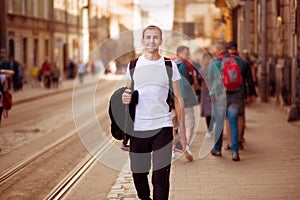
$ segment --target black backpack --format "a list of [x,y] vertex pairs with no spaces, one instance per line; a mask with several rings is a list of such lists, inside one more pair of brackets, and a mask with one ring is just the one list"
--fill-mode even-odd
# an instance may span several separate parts
[[[118,140],[127,140],[131,138],[130,134],[133,130],[133,124],[135,117],[135,108],[138,102],[138,91],[134,90],[134,84],[133,75],[138,58],[131,61],[129,66],[131,79],[132,79],[132,90],[133,90],[131,103],[128,105],[123,104],[122,99],[122,95],[127,88],[126,87],[122,87],[118,89],[114,92],[110,98],[109,107],[109,115],[111,122],[111,133],[114,138]],[[171,89],[172,69],[172,64],[170,59],[165,58],[165,63],[170,85]],[[172,103],[173,103],[172,99],[169,94],[167,100],[166,100],[171,110]]]

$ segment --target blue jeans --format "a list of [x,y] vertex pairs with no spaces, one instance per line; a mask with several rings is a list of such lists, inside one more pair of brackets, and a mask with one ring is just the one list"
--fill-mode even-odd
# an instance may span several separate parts
[[[227,103],[226,110],[226,116],[229,122],[231,135],[231,149],[232,153],[238,153],[239,148],[238,141],[238,113],[241,101],[242,101],[242,97],[240,93],[238,92],[233,92],[231,93],[227,93],[226,96]],[[218,134],[218,131],[221,132],[219,138],[216,134],[215,139],[214,151],[221,151],[222,147],[223,135],[223,130],[220,130],[223,123],[221,120],[222,120],[221,113],[219,113],[215,112],[216,118],[216,131]]]

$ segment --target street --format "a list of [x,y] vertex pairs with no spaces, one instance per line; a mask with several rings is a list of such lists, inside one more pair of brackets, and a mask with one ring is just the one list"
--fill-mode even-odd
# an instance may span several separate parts
[[[107,111],[108,99],[113,90],[123,83],[119,77],[108,76],[98,82],[95,79],[77,87],[72,84],[65,84],[65,90],[54,95],[53,91],[48,91],[49,95],[38,98],[45,89],[25,90],[33,95],[25,101],[25,94],[22,98],[15,93],[16,104],[9,113],[9,118],[3,120],[0,135],[1,152],[0,157],[0,173],[2,174],[25,159],[41,152],[37,157],[33,159],[21,169],[7,178],[1,178],[0,189],[0,199],[52,199],[48,198],[58,186],[88,159],[95,158],[87,169],[74,183],[63,195],[62,199],[86,199],[93,200],[104,199],[115,200],[120,199],[135,200],[136,196],[128,166],[120,173],[121,169],[126,163],[129,154],[120,151],[118,141],[109,140],[109,119]],[[285,115],[279,108],[269,103],[261,103],[259,98],[256,103],[247,107],[246,114],[246,120],[247,124],[245,149],[241,151],[241,163],[232,162],[230,151],[223,150],[223,157],[219,158],[208,155],[202,159],[198,158],[198,154],[203,141],[206,130],[204,118],[198,117],[199,124],[191,148],[195,158],[194,162],[188,162],[184,156],[177,155],[178,159],[172,162],[170,199],[175,200],[204,199],[202,200],[213,199],[219,200],[228,199],[294,199],[300,199],[300,170],[299,172],[300,158],[298,154],[300,147],[297,143],[299,139],[300,122],[286,123]],[[100,146],[99,155],[92,151]],[[226,139],[222,145],[226,146]]]
[[[96,141],[97,145],[101,144],[103,138],[103,134],[107,133],[109,126],[106,126],[101,134],[97,133],[93,123],[89,123],[93,116],[89,115],[88,106],[76,103],[85,103],[89,102],[90,94],[95,95],[92,101],[95,100],[94,109],[98,113],[97,118],[101,124],[109,124],[107,114],[108,97],[116,83],[115,80],[100,81],[96,92],[93,87],[97,87],[97,83],[79,87],[72,90],[71,85],[69,91],[51,95],[15,105],[9,113],[9,117],[3,120],[1,131],[1,138],[0,143],[2,148],[0,159],[1,164],[0,168],[1,174],[26,159],[52,145],[53,147],[44,152],[21,170],[3,182],[1,180],[0,195],[0,199],[34,199],[42,199],[46,197],[49,192],[87,156],[91,158],[92,152],[88,152],[94,148],[94,143],[86,144],[85,141]],[[103,173],[103,187],[99,188],[104,195],[98,198],[104,199],[115,179],[118,172],[103,165],[100,168]],[[85,134],[89,134],[88,139],[80,138],[78,133],[84,129]],[[74,124],[75,119],[86,124]],[[53,143],[58,143],[57,140],[61,143],[54,146]],[[74,108],[72,112],[72,106],[80,108]],[[28,93],[30,88],[26,88]],[[78,114],[79,118],[75,117]],[[46,90],[42,88],[39,90]]]

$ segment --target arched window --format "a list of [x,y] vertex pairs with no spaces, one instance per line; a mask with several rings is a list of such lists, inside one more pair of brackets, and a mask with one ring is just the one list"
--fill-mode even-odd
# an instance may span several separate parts
[[13,39],[9,39],[9,42],[8,47],[9,45],[8,54],[9,58],[15,58],[15,47],[14,40]]

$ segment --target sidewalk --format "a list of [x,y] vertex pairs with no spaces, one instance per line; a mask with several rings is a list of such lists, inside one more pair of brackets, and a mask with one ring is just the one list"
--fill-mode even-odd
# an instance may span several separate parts
[[[300,199],[300,154],[300,144],[299,146],[300,129],[299,122],[292,125],[286,121],[286,116],[276,107],[270,104],[257,103],[247,108],[246,113],[246,124],[247,126],[245,136],[246,140],[245,149],[240,151],[241,161],[236,163],[231,160],[231,152],[223,149],[223,157],[214,157],[210,155],[203,159],[189,163],[183,157],[173,165],[171,184],[171,199],[175,200],[192,199],[201,199],[205,200],[212,199],[235,199],[239,200],[243,199],[259,199],[263,200],[268,199]],[[200,130],[200,134],[197,135],[192,146],[192,150],[196,156],[199,151],[204,132]],[[226,146],[226,139],[222,144]]]
[[[282,200],[290,199],[295,200],[300,199],[300,156],[298,152],[300,152],[299,137],[300,139],[300,122],[288,123],[286,120],[286,115],[278,108],[271,104],[257,103],[247,107],[246,114],[246,120],[247,126],[245,136],[246,140],[245,149],[240,151],[241,162],[232,162],[230,151],[223,150],[223,157],[214,157],[209,154],[203,159],[198,159],[198,153],[204,137],[205,129],[205,123],[203,118],[200,118],[200,123],[198,131],[191,148],[195,159],[193,162],[188,162],[183,155],[172,164],[171,179],[170,200],[271,200],[278,199]],[[113,200],[120,199],[133,200],[137,199],[131,177],[129,172],[121,172],[116,182],[111,191],[108,195],[108,199]],[[226,138],[222,144],[226,146]]]
[[78,81],[80,80],[74,79],[69,79],[63,80],[60,84],[58,89],[48,89],[44,87],[32,87],[30,83],[24,84],[23,89],[19,91],[15,92],[11,91],[13,98],[13,105],[15,105],[26,102],[43,97],[47,96],[64,92],[73,90],[73,86],[79,87],[87,85],[96,83],[99,79],[98,80],[99,75],[94,75],[88,74],[84,76],[84,81],[81,85]]

